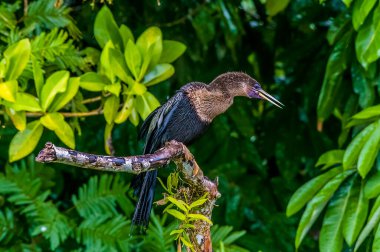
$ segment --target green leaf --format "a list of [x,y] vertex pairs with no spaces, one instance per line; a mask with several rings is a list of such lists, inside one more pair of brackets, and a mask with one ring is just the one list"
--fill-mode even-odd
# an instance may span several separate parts
[[213,224],[211,220],[204,215],[200,214],[188,214],[188,217],[195,220],[201,220],[206,222],[210,224],[211,225]]
[[120,49],[123,50],[123,40],[121,35],[120,34],[119,29],[109,8],[105,5],[103,5],[102,9],[99,11],[96,17],[94,27],[94,32],[95,38],[100,46],[103,48],[106,44],[108,41],[112,41],[113,44]]
[[128,41],[131,40],[134,42],[134,38],[133,34],[130,29],[130,28],[123,24],[122,24],[119,29],[119,32],[122,38],[123,43],[124,47],[125,48],[126,48]]
[[348,146],[344,155],[343,160],[343,168],[345,169],[349,169],[353,167],[356,163],[358,159],[360,153],[364,145],[372,134],[376,128],[376,124],[372,123],[363,130],[357,135],[355,137]]
[[6,64],[5,75],[5,79],[8,80],[15,80],[21,75],[25,68],[29,60],[31,52],[31,48],[29,39],[24,39],[8,47],[4,52],[4,59]]
[[107,123],[105,128],[104,135],[104,146],[105,150],[108,155],[111,155],[113,151],[112,142],[112,132],[114,125],[113,123],[109,124]]
[[122,109],[118,112],[115,118],[114,122],[118,124],[120,124],[126,121],[129,116],[132,112],[132,110],[134,106],[134,101],[133,96],[128,96],[128,97],[124,104],[123,105]]
[[14,109],[5,107],[5,110],[11,119],[14,125],[19,131],[23,131],[26,127],[26,115],[24,111],[15,111]]
[[353,185],[353,181],[352,179],[339,188],[339,189],[330,202],[325,215],[322,226],[319,239],[319,247],[320,251],[334,251],[341,252],[343,245],[343,240],[342,231],[343,223],[345,212],[347,208]]
[[205,199],[199,199],[190,204],[190,209],[192,209],[198,206],[200,206],[204,204],[208,199],[207,198]]
[[169,209],[165,211],[167,212],[167,213],[171,215],[180,220],[184,221],[186,218],[186,216],[182,213],[176,210],[173,209]]
[[265,4],[267,14],[271,17],[275,16],[276,15],[280,12],[284,10],[288,5],[290,2],[290,0],[284,0],[280,1],[274,0],[266,0],[266,6]]
[[359,104],[362,108],[366,108],[372,105],[375,99],[375,91],[372,84],[372,81],[366,77],[366,73],[364,69],[363,69],[361,65],[355,61],[352,65],[351,68],[351,76],[354,88],[354,92],[359,95]]
[[193,246],[189,240],[188,238],[184,238],[184,236],[181,236],[180,239],[185,246],[189,248],[192,248]]
[[[166,199],[168,200],[180,209],[185,213],[189,212],[188,211],[188,208],[186,203],[184,201],[180,200],[178,200],[170,196],[167,196]],[[169,190],[169,187],[168,188]]]
[[[356,55],[358,60],[367,71],[369,64],[377,60],[380,56],[380,5],[379,3],[374,12],[371,20],[367,20],[364,25],[360,29],[356,37],[355,43]],[[375,0],[369,0],[365,1],[355,1],[355,3],[360,3],[360,2],[369,4],[377,1]]]
[[324,167],[322,169],[322,170],[333,165],[342,163],[344,154],[346,152],[343,150],[331,150],[327,152],[326,152],[320,156],[315,166],[318,167],[316,166],[324,165]]
[[4,98],[3,99],[11,102],[15,102],[18,89],[18,84],[17,80],[11,80],[1,83],[0,84],[0,98]]
[[167,79],[173,75],[175,71],[173,66],[170,64],[158,64],[149,72],[145,75],[143,82],[146,86],[151,86],[158,83],[163,81]]
[[62,114],[55,112],[53,113],[49,113],[42,117],[41,118],[40,120],[43,126],[44,126],[50,130],[54,131],[58,138],[65,144],[69,147],[73,149],[75,148],[75,139],[73,130],[67,122],[65,122],[64,117]]
[[186,46],[182,43],[177,41],[167,40],[163,40],[162,44],[163,50],[162,48],[162,53],[158,63],[172,63],[184,53],[186,49]]
[[327,119],[335,107],[337,101],[336,97],[341,87],[343,73],[347,67],[347,63],[351,54],[351,42],[352,32],[347,32],[335,45],[332,52],[329,57],[327,64],[324,78],[321,91],[319,95],[318,103],[317,108],[318,119],[321,121]]
[[170,235],[179,234],[183,233],[184,231],[184,229],[177,229],[179,230],[174,230],[170,232]]
[[112,95],[108,97],[107,97],[105,102],[104,105],[104,116],[107,123],[108,124],[112,124],[115,118],[118,111],[119,105],[119,97],[115,96],[116,95]]
[[38,97],[40,97],[42,89],[44,82],[43,70],[40,63],[34,55],[32,55],[31,58],[32,59],[33,75],[35,86],[36,92]]
[[140,73],[142,61],[142,57],[138,48],[131,39],[130,41],[129,39],[126,49],[124,53],[126,63],[128,67],[135,79],[138,79]]
[[354,244],[365,222],[368,212],[369,201],[364,197],[365,193],[364,192],[364,183],[360,179],[356,179],[354,184],[350,192],[350,196],[343,222],[343,235],[347,243],[350,247]]
[[96,73],[92,72],[88,72],[86,73],[80,77],[80,87],[84,89],[89,91],[96,92],[103,91],[106,84],[110,84],[110,81],[105,77]]
[[53,73],[47,80],[41,91],[41,106],[44,112],[45,111],[46,111],[58,93],[62,93],[66,91],[67,85],[70,75],[71,74],[67,71],[60,71]]
[[116,96],[119,96],[121,90],[121,86],[120,82],[117,82],[112,84],[104,86],[104,91],[107,91]]
[[365,184],[364,189],[364,194],[367,199],[369,199],[377,197],[380,193],[380,173],[378,170],[374,175],[369,178]]
[[372,246],[372,251],[380,251],[380,227],[378,226],[376,231],[375,234]]
[[[143,60],[149,55],[149,63],[150,61],[149,67],[152,67],[158,63],[161,56],[162,51],[163,47],[162,42],[162,35],[161,30],[157,27],[150,27],[144,31],[139,37],[136,42],[136,44],[140,51],[142,56]],[[140,74],[140,78],[144,77],[145,71],[142,71]]]
[[378,223],[380,219],[380,197],[378,197],[371,211],[371,213],[368,219],[366,224],[360,234],[356,242],[355,246],[354,251],[357,251],[360,246],[369,235],[374,228]]
[[15,103],[11,103],[4,101],[3,100],[3,104],[10,108],[12,108],[16,111],[22,111],[39,112],[42,110],[39,104],[39,100],[35,97],[29,94],[21,92],[17,92],[16,99]]
[[120,51],[121,50],[117,49],[110,48],[109,51],[110,60],[112,61],[112,65],[114,74],[123,81],[126,82],[131,78],[129,73],[128,68],[123,55]]
[[369,119],[380,116],[380,105],[376,105],[376,106],[369,107],[352,116],[352,119],[362,120]]
[[130,122],[135,126],[137,126],[139,123],[139,118],[138,113],[136,107],[137,106],[134,106],[129,117]]
[[367,0],[363,1],[356,1],[354,2],[352,18],[353,26],[356,29],[354,30],[358,30],[363,23],[373,7],[375,6],[376,0]]
[[351,170],[342,172],[328,182],[313,198],[308,204],[303,214],[297,230],[296,236],[295,243],[296,248],[298,249],[302,241],[326,205],[340,185],[347,177],[354,172]]
[[358,159],[358,166],[357,168],[359,173],[364,179],[373,166],[376,158],[379,152],[380,144],[380,120],[376,122],[375,123],[375,128],[374,132],[370,135],[367,141],[365,142]]
[[302,186],[294,193],[289,202],[286,211],[286,216],[290,216],[294,214],[304,207],[305,204],[310,201],[315,194],[329,181],[338,174],[342,172],[341,167],[332,169],[327,172],[316,177],[306,183]]
[[77,93],[79,88],[80,78],[78,77],[74,77],[69,79],[66,91],[65,92],[61,94],[57,94],[56,98],[54,100],[51,105],[48,111],[55,112],[59,110],[64,107],[67,103],[73,99],[73,98]]
[[347,30],[351,28],[351,17],[347,15],[347,14],[343,12],[333,20],[333,22],[329,27],[326,37],[330,45],[336,44],[334,43],[341,38],[343,34],[347,32]]
[[347,6],[345,7],[349,8],[353,0],[342,0],[342,2]]
[[113,66],[113,58],[111,54],[111,50],[114,49],[114,45],[113,45],[112,41],[108,41],[102,51],[100,58],[101,65],[100,69],[100,73],[108,77],[112,84],[115,80],[115,70]]
[[34,121],[27,124],[25,130],[19,132],[15,135],[11,141],[9,148],[9,162],[13,162],[22,158],[26,156],[32,152],[36,146],[43,132],[43,127],[38,119]]
[[149,92],[147,92],[142,95],[136,97],[136,101],[135,106],[136,107],[138,112],[142,118],[143,119],[145,120],[151,112],[161,105],[160,104],[156,98],[155,99],[154,95]]

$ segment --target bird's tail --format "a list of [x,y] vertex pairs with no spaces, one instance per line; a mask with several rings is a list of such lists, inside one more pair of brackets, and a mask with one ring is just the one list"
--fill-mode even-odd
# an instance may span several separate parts
[[134,194],[139,195],[138,202],[136,206],[132,222],[133,225],[147,227],[149,223],[149,219],[150,213],[152,207],[155,189],[157,173],[157,170],[154,170],[139,174],[135,177],[132,183],[132,187],[134,188]]

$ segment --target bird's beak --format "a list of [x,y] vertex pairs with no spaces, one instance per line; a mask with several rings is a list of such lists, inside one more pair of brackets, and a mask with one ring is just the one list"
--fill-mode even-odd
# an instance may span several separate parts
[[285,105],[283,104],[272,96],[263,90],[261,89],[257,91],[259,92],[258,93],[261,98],[267,101],[268,101],[274,105],[282,109]]

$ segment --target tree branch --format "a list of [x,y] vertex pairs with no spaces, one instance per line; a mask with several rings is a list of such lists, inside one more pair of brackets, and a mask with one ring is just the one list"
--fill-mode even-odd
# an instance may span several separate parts
[[[164,147],[151,154],[123,157],[118,157],[97,155],[80,152],[74,150],[58,147],[49,142],[45,144],[45,146],[40,152],[36,158],[36,162],[49,163],[61,163],[79,167],[104,171],[123,172],[137,174],[162,167],[173,161],[183,176],[183,180],[188,184],[191,189],[202,195],[207,193],[208,200],[198,212],[211,219],[213,208],[217,199],[221,196],[217,189],[217,181],[212,181],[207,178],[197,164],[193,156],[184,144],[173,140],[166,143]],[[212,246],[210,230],[210,224],[199,219],[195,224],[195,228],[187,231],[195,251],[199,251],[212,252]]]

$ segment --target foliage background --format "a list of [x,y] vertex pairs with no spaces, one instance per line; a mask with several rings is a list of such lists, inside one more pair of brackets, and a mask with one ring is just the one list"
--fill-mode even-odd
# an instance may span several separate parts
[[[220,225],[214,229],[214,247],[220,249],[259,251],[294,251],[296,245],[300,251],[339,251],[350,247],[365,250],[376,249],[380,240],[378,224],[380,216],[378,176],[376,171],[380,168],[378,155],[380,144],[379,107],[374,107],[353,118],[354,114],[379,103],[380,3],[375,0],[330,0],[318,2],[311,0],[277,1],[273,0],[191,1],[114,1],[108,5],[118,26],[126,24],[136,37],[153,25],[161,28],[164,39],[180,41],[187,46],[186,53],[173,63],[176,72],[171,78],[150,88],[150,92],[162,103],[185,83],[192,81],[210,82],[216,76],[227,71],[243,71],[255,77],[267,91],[279,98],[287,107],[282,111],[267,103],[238,98],[230,110],[216,119],[207,133],[190,148],[209,177],[219,177],[221,197],[213,216],[213,223]],[[81,250],[98,251],[121,250],[160,251],[175,250],[169,233],[176,225],[176,221],[161,213],[162,209],[156,208],[147,239],[136,236],[130,237],[130,217],[134,207],[128,185],[131,175],[103,174],[60,165],[44,166],[34,163],[33,155],[9,164],[9,146],[17,131],[6,109],[9,104],[1,100],[0,165],[0,247],[7,250]],[[11,6],[12,1],[2,1],[0,11],[1,53],[24,37],[32,40],[55,29],[67,32],[62,46],[52,47],[53,39],[41,47],[54,49],[55,55],[40,58],[45,80],[57,70],[68,70],[71,77],[79,77],[90,71],[102,73],[97,53],[85,49],[91,47],[101,52],[94,30],[95,18],[105,3],[69,1],[41,1],[30,1],[28,16],[24,16],[21,0]],[[93,153],[105,153],[104,139],[108,139],[112,128],[112,140],[116,155],[141,154],[143,143],[137,141],[137,129],[130,121],[113,125],[112,120],[99,116],[65,118],[75,133],[75,149]],[[80,89],[81,93],[59,112],[86,112],[77,102],[100,94],[103,98],[98,103],[87,105],[90,112],[104,106],[111,93],[101,90],[95,95],[88,90]],[[19,81],[19,91],[35,94],[33,67],[29,61]],[[52,131],[45,130],[33,153],[40,149],[46,141],[61,142]],[[309,202],[305,212],[287,218],[286,211],[289,200],[295,191],[307,181],[315,181],[296,193],[288,208],[288,214],[292,215]],[[372,122],[372,133],[359,144],[351,144],[357,135]],[[331,167],[329,179],[311,180]],[[338,150],[322,156],[318,164],[328,164],[321,170],[315,166],[320,156],[328,150]],[[9,12],[17,17],[16,24],[9,28]],[[38,56],[44,53],[32,50],[32,55]],[[335,186],[323,187],[335,179]],[[164,178],[169,173],[168,169],[159,175]],[[128,99],[121,94],[119,99],[124,102]],[[231,233],[231,228],[245,232]],[[28,122],[33,121],[35,117],[28,117]],[[344,230],[354,230],[353,235]],[[70,61],[63,55],[71,55]],[[309,219],[313,215],[320,218]]]

